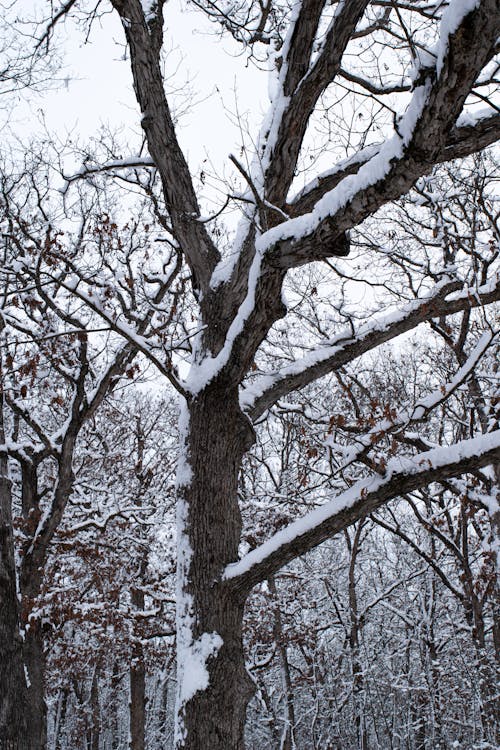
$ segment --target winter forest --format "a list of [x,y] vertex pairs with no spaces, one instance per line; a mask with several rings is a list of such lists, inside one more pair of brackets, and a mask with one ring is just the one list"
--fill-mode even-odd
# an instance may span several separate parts
[[[500,0],[0,0],[0,718],[0,750],[493,750],[500,745],[500,392],[500,200],[497,141],[500,137]],[[83,53],[102,71],[92,97],[66,108],[61,103],[86,75]],[[126,89],[104,82],[111,67],[121,70]],[[221,84],[225,67],[233,96]],[[225,61],[212,75],[217,55]],[[91,132],[81,123],[92,114]]]

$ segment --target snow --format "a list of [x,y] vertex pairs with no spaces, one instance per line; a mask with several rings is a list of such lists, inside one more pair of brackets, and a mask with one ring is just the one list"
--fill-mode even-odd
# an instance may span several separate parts
[[176,481],[176,485],[177,489],[187,486],[191,483],[192,477],[192,471],[188,457],[188,447],[187,442],[189,431],[189,413],[186,401],[181,396],[181,401],[178,426],[179,430],[179,446],[180,446],[177,464]]
[[333,517],[342,511],[352,507],[363,497],[381,490],[398,475],[405,476],[424,473],[431,468],[435,469],[473,457],[494,449],[500,449],[500,430],[495,431],[472,439],[460,441],[454,445],[435,448],[420,454],[413,458],[395,457],[388,462],[385,475],[371,477],[359,481],[337,497],[292,523],[272,536],[269,540],[250,552],[238,562],[227,566],[224,577],[227,581],[249,571],[282,547],[289,544]]
[[[194,638],[193,633],[195,624],[193,598],[187,590],[193,553],[187,531],[188,521],[188,506],[181,490],[178,494],[177,511],[177,569],[176,602],[177,655],[178,673],[175,740],[179,746],[186,735],[183,720],[184,707],[197,691],[206,689],[209,684],[209,674],[207,668],[207,660],[216,655],[224,642],[216,632],[204,633],[198,638]],[[179,438],[180,446],[177,470],[176,485],[179,490],[189,486],[192,479],[192,471],[189,461],[187,440],[189,428],[189,414],[186,402],[183,398],[180,410],[179,423]]]
[[231,355],[234,342],[243,329],[248,318],[254,309],[256,288],[260,273],[263,254],[257,250],[249,272],[247,294],[229,328],[224,345],[216,357],[206,356],[199,364],[195,363],[192,365],[184,386],[187,391],[195,395],[205,388],[217,375],[227,363]]
[[[374,333],[383,331],[405,319],[424,304],[437,297],[442,293],[442,289],[448,285],[451,280],[445,276],[432,290],[429,294],[395,310],[387,312],[364,325],[354,334],[351,329],[347,328],[339,333],[326,344],[322,345],[299,360],[275,373],[258,377],[249,385],[245,389],[240,398],[240,402],[243,409],[247,410],[251,408],[257,399],[276,383],[290,376],[297,375],[306,370],[310,367],[325,361],[342,351],[345,347],[368,338]],[[477,291],[481,293],[489,291],[491,286],[489,283]],[[459,296],[468,295],[470,290],[460,291]],[[451,294],[446,299],[452,299]]]
[[[302,6],[301,0],[296,0],[292,6],[287,33],[282,46],[275,54],[269,77],[268,89],[271,106],[261,126],[256,151],[257,157],[252,166],[251,173],[252,180],[258,189],[262,188],[264,176],[269,165],[275,146],[277,137],[284,113],[290,104],[290,97],[284,96],[284,85],[288,70],[288,56],[291,43]],[[281,67],[277,70],[277,57],[281,58]]]
[[[186,528],[188,515],[186,503],[180,492],[177,503],[177,561],[176,594],[177,668],[178,676],[176,706],[176,724],[175,728],[176,744],[181,744],[185,731],[182,717],[185,703],[185,696],[193,686],[183,687],[186,676],[184,665],[192,660],[193,636],[193,626],[194,622],[192,597],[186,590],[186,585],[189,578],[190,566],[193,554]],[[183,441],[181,436],[181,446]]]
[[223,644],[223,640],[218,633],[203,633],[201,637],[193,642],[184,649],[183,656],[182,679],[180,690],[180,699],[183,706],[194,696],[196,692],[207,689],[209,682],[209,674],[207,668],[207,660],[212,657],[216,656]]
[[491,117],[498,115],[498,111],[490,107],[485,108],[481,108],[473,111],[467,110],[460,115],[456,123],[457,127],[475,127],[480,121],[487,120]]
[[[236,264],[239,258],[240,252],[244,241],[254,220],[256,208],[254,206],[251,211],[247,213],[243,211],[242,216],[238,224],[233,242],[232,250],[229,257],[224,257],[219,261],[212,274],[210,285],[211,289],[215,290],[223,283],[229,280]],[[252,197],[250,190],[242,196],[247,199],[251,199]]]
[[416,89],[409,105],[399,124],[397,133],[385,142],[370,160],[362,165],[356,174],[347,176],[333,189],[325,194],[316,204],[312,212],[289,220],[263,233],[256,241],[257,250],[262,254],[280,242],[298,240],[313,233],[326,218],[333,217],[351,201],[357,193],[375,184],[386,176],[391,168],[392,161],[401,159],[405,148],[410,141],[417,123],[426,105],[431,84],[427,80],[424,85]]
[[362,164],[367,162],[379,153],[382,144],[374,144],[361,149],[351,156],[339,162],[333,167],[321,173],[308,183],[295,195],[291,201],[292,204],[298,202],[302,197],[318,187],[323,180],[340,173],[352,166],[356,164]]
[[444,400],[463,382],[476,366],[478,362],[497,335],[490,331],[486,331],[480,338],[464,365],[460,368],[451,381],[427,397],[419,401],[414,408],[411,414],[411,420],[416,421],[423,418],[429,410],[433,408]]
[[337,473],[344,471],[353,461],[357,460],[364,451],[389,432],[400,431],[404,430],[406,437],[422,440],[420,435],[408,432],[406,428],[413,422],[422,421],[430,411],[442,403],[466,380],[497,335],[488,330],[480,338],[473,350],[464,364],[450,381],[416,403],[412,410],[406,410],[396,414],[390,419],[383,419],[372,427],[368,433],[356,439],[356,445],[345,447],[335,443],[330,437],[323,443],[342,453],[344,458],[343,464],[337,469]]
[[[295,2],[291,12],[290,22],[287,36],[280,50],[275,53],[274,58],[280,57],[283,61],[278,74],[275,59],[271,59],[271,67],[269,75],[269,96],[271,104],[263,120],[260,128],[254,157],[249,170],[251,181],[263,200],[263,192],[264,178],[272,156],[283,115],[290,102],[290,98],[283,95],[283,85],[286,75],[286,65],[287,53],[293,33],[293,29],[300,12],[301,2]],[[238,225],[231,254],[228,259],[223,259],[219,262],[212,275],[210,286],[214,290],[222,283],[228,281],[241,252],[244,241],[252,224],[255,220],[256,209],[255,205],[248,213],[244,213]],[[248,189],[243,197],[248,200],[254,201],[253,193]]]
[[[264,121],[262,128],[267,137],[264,149],[261,157],[258,161],[258,168],[254,168],[252,172],[252,180],[258,189],[263,187],[263,179],[270,162],[275,146],[283,116],[290,103],[290,97],[285,97],[281,90],[279,94],[275,99],[267,117]],[[285,66],[283,65],[281,72],[282,74]]]
[[144,14],[146,22],[149,22],[155,18],[155,10],[157,7],[157,0],[141,0],[141,4]]
[[142,167],[154,167],[155,165],[153,158],[141,156],[131,156],[126,158],[110,160],[99,165],[91,166],[87,164],[84,165],[72,175],[64,177],[64,184],[60,191],[62,195],[66,194],[71,183],[90,174],[95,174],[116,169],[124,169]]

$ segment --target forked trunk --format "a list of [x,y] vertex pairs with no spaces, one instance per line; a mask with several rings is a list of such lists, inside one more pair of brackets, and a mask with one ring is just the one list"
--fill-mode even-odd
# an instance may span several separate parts
[[242,456],[253,442],[254,434],[250,424],[239,408],[236,389],[231,390],[215,385],[208,388],[188,405],[181,416],[181,438],[184,442],[184,453],[180,460],[178,481],[179,489],[178,514],[178,564],[177,619],[178,687],[176,747],[188,750],[243,750],[246,709],[255,689],[245,667],[242,639],[243,601],[220,579],[226,564],[237,560],[241,529],[241,518],[237,500],[237,482]]

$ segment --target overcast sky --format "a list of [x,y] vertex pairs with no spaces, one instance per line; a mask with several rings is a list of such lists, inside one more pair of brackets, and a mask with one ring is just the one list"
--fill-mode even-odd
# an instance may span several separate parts
[[[241,136],[236,121],[236,91],[241,122],[251,121],[252,138],[256,136],[263,111],[267,103],[267,75],[260,72],[242,56],[236,56],[237,48],[229,39],[222,40],[214,34],[216,28],[199,13],[181,6],[180,0],[169,0],[165,7],[166,86],[170,104],[180,116],[178,135],[193,170],[211,170],[205,159],[209,155],[218,171],[234,169],[227,161],[227,155],[239,147]],[[16,107],[10,118],[10,128],[24,140],[40,134],[43,120],[48,129],[64,140],[67,135],[84,141],[98,135],[103,123],[113,131],[123,130],[124,140],[137,143],[131,132],[140,133],[140,117],[132,88],[129,61],[125,58],[124,35],[116,14],[110,13],[96,21],[87,44],[81,31],[71,21],[61,25],[53,40],[56,45],[64,43],[63,67],[58,73],[62,83],[55,91],[34,95]],[[22,4],[26,9],[33,5],[33,0],[24,0]]]

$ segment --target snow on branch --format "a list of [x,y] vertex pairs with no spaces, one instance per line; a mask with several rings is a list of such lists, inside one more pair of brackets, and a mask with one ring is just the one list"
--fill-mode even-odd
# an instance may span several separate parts
[[[455,5],[458,21],[442,25],[439,46],[439,70],[434,66],[420,69],[416,88],[405,113],[395,125],[395,133],[353,174],[349,174],[319,198],[309,212],[292,218],[265,231],[257,241],[257,250],[267,255],[271,266],[289,268],[333,255],[335,243],[343,233],[360,223],[384,204],[396,199],[408,191],[418,178],[426,174],[443,158],[450,133],[456,125],[458,118],[480,72],[490,59],[500,28],[495,0],[483,0],[478,4],[462,3],[457,0]],[[461,62],[459,76],[455,68],[458,58]],[[273,203],[280,202],[273,197]]]
[[449,46],[449,40],[451,35],[456,32],[459,27],[463,22],[466,16],[477,8],[480,4],[480,0],[451,0],[448,6],[445,10],[441,19],[439,40],[437,52],[436,69],[438,76],[442,71]]
[[488,434],[424,452],[412,458],[395,457],[388,462],[384,476],[374,476],[361,480],[340,495],[273,535],[268,541],[249,553],[238,562],[230,565],[225,570],[224,579],[233,582],[238,590],[247,592],[258,583],[266,579],[287,564],[374,511],[389,501],[403,494],[414,491],[431,483],[457,476],[488,465],[500,460],[500,429]]
[[[356,439],[356,445],[342,449],[344,459],[341,465],[336,469],[335,474],[345,471],[352,463],[361,459],[382,439],[389,434],[401,433],[407,430],[410,425],[425,421],[431,412],[450,398],[455,392],[469,377],[498,334],[487,330],[480,338],[464,363],[459,369],[451,380],[441,386],[425,397],[417,401],[413,408],[394,413],[373,425],[369,431]],[[324,444],[334,447],[333,439],[328,438]]]
[[252,419],[256,420],[267,409],[280,398],[345,365],[363,354],[435,317],[451,315],[462,310],[491,303],[500,299],[500,278],[497,274],[488,282],[477,289],[468,288],[462,289],[460,282],[446,279],[436,285],[427,297],[418,299],[392,313],[381,316],[361,327],[355,336],[350,330],[340,333],[325,346],[319,348],[277,373],[257,378],[241,395],[241,405]]
[[[472,114],[464,114],[458,120],[455,127],[451,129],[443,149],[437,156],[436,163],[441,163],[458,158],[462,158],[491,145],[500,138],[500,115],[497,110],[488,107]],[[346,159],[342,160],[329,169],[317,176],[301,189],[286,207],[291,218],[312,210],[315,204],[324,194],[333,189],[347,176],[356,174],[363,165],[367,163],[380,152],[382,144],[366,146]]]
[[151,158],[138,156],[121,159],[116,159],[108,161],[100,165],[96,165],[92,166],[85,164],[75,173],[68,176],[64,176],[64,185],[61,192],[64,196],[72,183],[79,180],[84,179],[90,176],[107,172],[114,172],[118,170],[141,168],[155,168],[155,163]]
[[93,296],[79,288],[79,283],[80,279],[75,275],[60,285],[84,302],[108,324],[110,328],[125,339],[132,347],[135,351],[140,352],[153,363],[160,373],[166,376],[169,381],[177,391],[184,395],[184,390],[170,367],[159,359],[154,352],[150,341],[125,321],[116,319],[111,312],[106,310],[97,296]]
[[339,3],[333,18],[327,30],[319,51],[314,55],[314,45],[324,6],[323,0],[306,0],[295,4],[288,36],[280,52],[281,64],[277,85],[269,118],[264,124],[263,131],[265,146],[260,164],[265,180],[266,197],[274,204],[281,204],[285,198],[292,181],[298,157],[309,119],[320,97],[337,75],[343,55],[353,33],[370,0],[353,0]]

